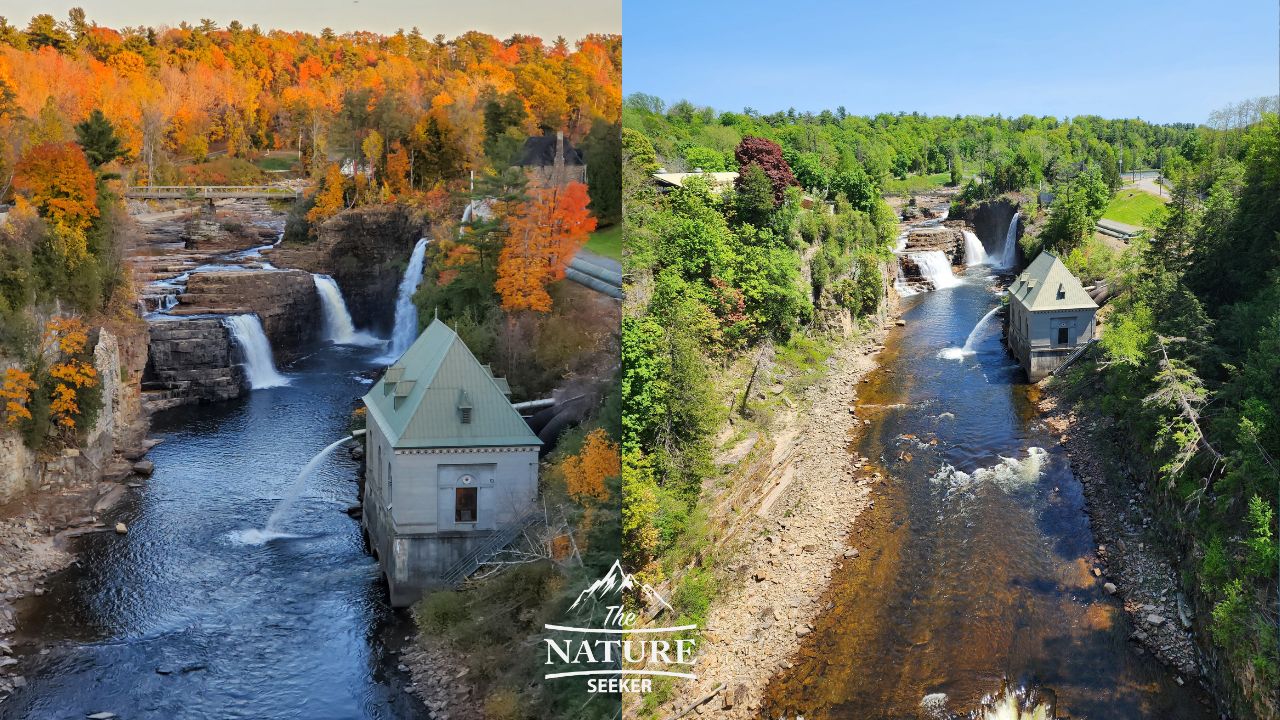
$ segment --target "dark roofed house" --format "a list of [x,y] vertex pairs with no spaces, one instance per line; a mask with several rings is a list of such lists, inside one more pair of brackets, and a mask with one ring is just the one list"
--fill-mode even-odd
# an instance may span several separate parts
[[541,188],[559,187],[572,182],[587,183],[586,166],[583,156],[564,136],[563,131],[558,131],[554,136],[546,135],[530,137],[525,142],[516,165],[522,168],[527,176],[530,187]]

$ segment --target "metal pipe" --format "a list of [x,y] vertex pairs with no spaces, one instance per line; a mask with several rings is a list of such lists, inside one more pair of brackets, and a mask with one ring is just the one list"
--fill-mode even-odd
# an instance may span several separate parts
[[547,398],[545,399],[531,400],[512,404],[512,408],[518,411],[542,409],[556,405],[556,400],[553,398]]

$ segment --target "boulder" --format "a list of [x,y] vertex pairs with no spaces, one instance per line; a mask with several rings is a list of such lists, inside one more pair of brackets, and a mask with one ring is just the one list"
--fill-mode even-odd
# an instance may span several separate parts
[[154,470],[154,463],[149,460],[142,460],[133,464],[132,468],[134,472],[144,476],[149,476],[153,474]]

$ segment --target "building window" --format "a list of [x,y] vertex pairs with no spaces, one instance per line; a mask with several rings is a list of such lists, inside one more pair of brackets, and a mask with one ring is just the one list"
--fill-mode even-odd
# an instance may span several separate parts
[[1057,329],[1057,344],[1064,345],[1069,342],[1069,329],[1065,327],[1061,327]]
[[1060,285],[1057,291],[1056,298],[1058,300],[1064,300],[1066,296],[1064,285]]
[[477,521],[477,495],[478,489],[473,487],[455,488],[455,523],[473,523]]

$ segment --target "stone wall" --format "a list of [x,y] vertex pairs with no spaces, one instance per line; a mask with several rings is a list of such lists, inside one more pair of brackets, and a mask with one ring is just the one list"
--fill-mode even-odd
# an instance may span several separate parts
[[244,369],[234,362],[232,338],[220,317],[194,317],[152,322],[150,326],[150,351],[143,380],[147,410],[154,411],[191,403],[222,401],[238,397],[248,390]]
[[186,293],[180,296],[181,305],[172,312],[176,315],[215,314],[257,314],[271,343],[277,364],[287,363],[306,353],[323,335],[323,315],[319,298],[310,273],[299,270],[265,270],[194,273],[188,281]]
[[319,237],[311,243],[286,243],[265,253],[271,263],[278,267],[289,267],[332,276],[340,287],[357,328],[386,336],[393,322],[396,291],[414,245],[426,232],[426,224],[398,205],[360,208],[341,213],[319,227]]

